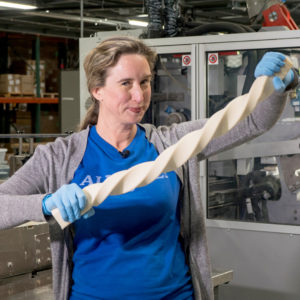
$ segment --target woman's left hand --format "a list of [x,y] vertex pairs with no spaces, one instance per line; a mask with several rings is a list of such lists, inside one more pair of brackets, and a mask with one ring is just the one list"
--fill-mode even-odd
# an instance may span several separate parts
[[[267,52],[260,61],[257,65],[255,71],[254,75],[256,78],[260,76],[272,76],[276,73],[280,71],[281,67],[285,65],[284,61],[286,57],[282,53],[276,52]],[[294,78],[294,74],[293,70],[290,70],[287,74],[283,80],[276,76],[273,79],[273,85],[275,90],[279,92],[284,92],[287,86],[293,82]]]

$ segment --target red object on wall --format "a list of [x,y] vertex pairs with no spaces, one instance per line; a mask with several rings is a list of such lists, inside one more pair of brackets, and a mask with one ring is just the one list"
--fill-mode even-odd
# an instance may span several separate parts
[[294,21],[290,14],[289,10],[287,8],[284,4],[276,4],[271,6],[267,9],[263,11],[264,20],[263,25],[264,26],[286,26],[291,30],[297,30],[299,29],[297,25]]

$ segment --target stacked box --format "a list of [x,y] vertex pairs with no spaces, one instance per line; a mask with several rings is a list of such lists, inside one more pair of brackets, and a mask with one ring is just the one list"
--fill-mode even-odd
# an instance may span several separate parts
[[9,94],[17,93],[21,93],[21,84],[20,75],[18,74],[0,74],[0,93],[11,93]]
[[33,94],[35,93],[34,86],[34,76],[32,75],[20,75],[21,80],[21,90],[22,94]]
[[[40,70],[39,76],[40,78],[40,91],[41,97],[45,91],[45,62],[44,60],[40,60],[40,66],[39,64]],[[29,75],[33,75],[35,79],[36,73],[36,61],[34,60],[26,60],[26,74]],[[34,86],[34,94],[36,94],[36,83]]]
[[[43,97],[43,95],[45,92],[45,82],[40,82],[40,96]],[[36,84],[34,84],[34,94],[37,95],[36,90]]]
[[[26,60],[26,74],[29,75],[36,75],[36,61],[34,60]],[[40,72],[40,82],[45,81],[45,62],[44,60],[40,60],[40,66],[39,64]]]

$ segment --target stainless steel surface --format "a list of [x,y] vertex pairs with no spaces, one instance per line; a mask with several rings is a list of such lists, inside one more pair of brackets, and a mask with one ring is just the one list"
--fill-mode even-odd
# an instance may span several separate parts
[[78,125],[80,121],[80,112],[79,93],[80,95],[79,86],[79,71],[61,71],[60,82],[60,99],[59,103],[60,107],[60,116],[61,132],[67,132],[76,131]]
[[30,273],[49,268],[51,267],[51,257],[50,242],[48,224],[45,223],[37,225],[32,225],[17,227],[10,229],[0,231],[0,278],[6,278],[26,273]]
[[220,285],[229,283],[233,278],[233,270],[223,270],[225,271],[217,270],[213,270],[212,272],[212,276],[213,284],[214,288],[220,286]]
[[213,270],[212,272],[212,276],[214,291],[214,299],[216,300],[220,300],[220,286],[221,288],[224,284],[228,284],[233,278],[233,270],[221,271]]
[[[300,204],[296,199],[296,195],[292,193],[283,183],[281,187],[282,197],[278,200],[268,202],[269,219],[271,223],[242,221],[230,221],[223,218],[206,220],[209,250],[213,265],[222,269],[233,268],[234,276],[230,284],[219,286],[219,297],[223,300],[241,299],[246,300],[264,300],[268,299],[277,300],[298,300],[300,293],[298,279],[300,275],[300,264],[298,263],[300,235],[299,216]],[[290,109],[288,114],[284,114],[279,123],[273,127],[272,131],[256,140],[241,147],[219,155],[218,159],[235,159],[264,156],[264,161],[267,156],[286,155],[299,153],[299,117],[289,119]],[[215,38],[215,43],[203,45],[201,54],[204,59],[202,65],[206,63],[206,53],[246,49],[253,49],[273,51],[280,49],[285,53],[294,49],[294,56],[298,59],[299,40],[291,38],[283,41],[281,37],[271,40],[262,39],[257,36],[257,41],[220,42],[219,38]],[[209,191],[207,189],[206,164],[202,163],[202,170],[203,177],[201,181],[202,197],[206,201]],[[206,99],[206,68],[200,81],[203,82],[202,99]],[[203,103],[201,116],[205,117],[207,109]],[[286,181],[280,176],[281,183]],[[285,109],[290,108],[288,102]],[[275,138],[271,137],[275,131]],[[274,221],[281,223],[274,225]],[[204,204],[207,209],[207,203]]]
[[211,161],[217,161],[224,160],[245,158],[254,157],[265,157],[281,155],[287,155],[299,153],[300,139],[293,140],[281,141],[274,142],[248,143],[242,145],[233,149],[225,151],[208,159]]
[[0,279],[0,299],[7,300],[54,300],[52,289],[52,270],[50,269],[39,272],[33,274],[29,273],[4,279]]
[[212,227],[208,226],[207,230],[210,254],[213,265],[225,270],[229,268],[234,270],[234,274],[233,278],[228,285],[223,285],[219,287],[219,300],[234,300],[299,300],[300,288],[298,278],[300,278],[300,263],[298,258],[299,254],[300,235],[288,233],[266,232],[262,232],[246,229],[242,230],[223,227]]

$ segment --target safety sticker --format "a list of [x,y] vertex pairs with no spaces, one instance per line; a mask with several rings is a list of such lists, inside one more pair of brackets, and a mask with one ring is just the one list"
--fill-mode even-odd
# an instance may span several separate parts
[[208,64],[211,65],[218,65],[219,62],[218,57],[218,53],[210,53],[208,56]]
[[191,66],[191,55],[182,55],[182,66]]

